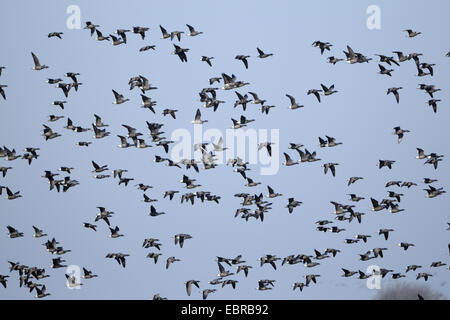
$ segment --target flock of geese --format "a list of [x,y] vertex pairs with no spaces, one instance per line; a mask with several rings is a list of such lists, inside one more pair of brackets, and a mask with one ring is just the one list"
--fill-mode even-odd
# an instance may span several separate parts
[[[217,167],[215,154],[226,150],[222,138],[216,143],[202,143],[194,146],[195,151],[201,151],[201,159],[184,159],[176,163],[168,157],[170,145],[174,143],[163,136],[162,128],[165,124],[146,121],[151,142],[145,140],[144,135],[131,125],[122,124],[125,132],[117,135],[119,148],[141,148],[160,147],[166,156],[156,154],[153,161],[157,166],[165,163],[168,167],[185,168],[187,172],[180,175],[180,182],[188,192],[165,190],[163,198],[193,205],[199,202],[210,201],[220,206],[222,200],[220,196],[208,191],[200,191],[201,184],[190,175]],[[405,210],[400,207],[404,194],[398,190],[419,187],[417,183],[410,181],[387,181],[387,198],[382,199],[366,198],[353,193],[348,194],[350,203],[331,202],[336,222],[362,223],[365,214],[355,207],[358,202],[367,202],[372,207],[372,211],[388,211],[394,215]],[[191,296],[193,286],[200,290],[202,299],[228,285],[235,289],[239,286],[239,277],[246,277],[256,265],[249,265],[240,254],[235,257],[216,257],[218,274],[207,283],[196,279],[185,280],[186,295]],[[234,195],[241,200],[240,207],[235,210],[234,217],[249,221],[253,219],[263,221],[272,207],[274,198],[286,197],[285,211],[292,215],[303,203],[290,195],[282,195],[273,187],[267,186],[268,193],[239,192]],[[0,273],[0,282],[6,289],[13,279],[18,279],[19,286],[34,291],[36,298],[43,298],[50,295],[44,283],[45,279],[50,276],[44,268],[24,265],[19,262],[9,261],[11,275]],[[331,260],[344,249],[328,248],[321,251],[315,249],[308,253],[295,253],[282,258],[270,253],[259,257],[259,268],[267,264],[276,270],[282,266],[300,264],[309,269],[321,264],[324,259]],[[248,104],[260,105],[261,113],[267,115],[274,106],[269,104],[255,92],[242,93],[242,88],[250,83],[239,79],[233,74],[222,73],[221,76],[208,79],[210,85],[222,82],[221,90],[234,90],[237,99],[232,106],[245,112]],[[422,62],[422,54],[393,51],[396,57],[377,53],[379,75],[391,77],[403,63],[414,63],[419,77],[432,78],[435,64]],[[50,67],[42,63],[35,52],[31,52],[33,69],[45,75],[47,83],[61,89],[65,99],[82,89],[81,73],[68,72],[59,78],[48,78]],[[143,41],[150,28],[137,26],[127,29],[118,29],[112,34],[105,35],[99,30],[100,26],[88,21],[84,27],[96,41],[106,41],[115,46],[127,44],[127,34],[137,34]],[[427,281],[433,275],[430,271],[447,265],[441,261],[430,261],[419,264],[408,265],[402,270],[381,269],[377,274],[395,279],[404,278],[410,272],[416,272],[415,279]],[[71,188],[81,187],[79,182],[71,177],[73,167],[60,166],[56,172],[47,169],[42,176],[53,192],[69,192]],[[90,128],[77,125],[68,117],[64,129],[79,133],[92,131],[94,140],[77,142],[80,147],[89,147],[96,140],[106,138],[111,135],[101,116],[95,114]],[[180,46],[184,36],[192,37],[204,34],[187,24],[187,31],[168,31],[160,25],[161,38],[174,41],[172,54],[178,56],[181,62],[188,62],[191,58],[189,49]],[[158,104],[148,94],[157,88],[143,74],[128,79],[129,90],[140,89],[141,106],[155,115]],[[33,237],[47,239],[43,244],[47,252],[59,257],[52,259],[52,269],[67,268],[63,256],[72,251],[64,248],[55,238],[49,236],[37,226],[30,226],[34,231]],[[283,154],[286,167],[312,162],[322,161],[316,151],[311,152],[303,144],[291,143]],[[119,227],[114,224],[114,212],[99,206],[97,215],[93,216],[90,222],[80,221],[85,229],[97,232],[98,224],[105,224],[109,229],[109,238],[124,237]],[[92,173],[95,179],[115,179],[119,185],[127,186],[136,179],[127,176],[127,169],[109,168],[107,164],[92,161]],[[0,157],[10,163],[23,158],[31,166],[39,157],[39,147],[27,147],[21,155],[13,147],[2,146],[0,150]],[[343,62],[350,64],[371,63],[372,59],[348,46],[342,58],[331,56],[326,60],[333,65]],[[246,190],[262,184],[249,176],[249,163],[239,158],[226,161],[245,181]],[[216,87],[205,87],[198,93],[204,108],[212,108],[215,113],[225,101],[218,99]],[[397,231],[390,228],[381,228],[373,235],[360,233],[353,238],[345,238],[344,242],[349,245],[360,242],[368,243],[370,237],[383,237],[388,244],[390,233]],[[157,217],[166,214],[145,192],[154,187],[138,182],[134,187],[143,192],[142,201],[150,205],[148,216]],[[320,88],[310,88],[305,95],[314,95],[318,103],[338,93],[334,84],[320,84]],[[160,239],[155,238],[145,238],[141,247],[153,250],[146,255],[157,265],[162,258]],[[434,198],[447,192],[438,183],[437,179],[427,177],[420,183],[428,198]],[[63,136],[50,125],[62,120],[66,116],[51,114],[43,128],[43,142]],[[417,158],[437,170],[439,162],[444,161],[444,155],[417,148]],[[430,97],[426,102],[436,114],[438,103],[442,101],[435,96],[441,90],[434,85],[422,83],[417,87]],[[320,282],[321,275],[312,272],[304,276],[304,280],[293,282],[291,290],[301,291]],[[346,230],[328,219],[316,221],[316,231],[321,232],[339,233]],[[361,262],[384,257],[389,248],[375,247],[359,254]],[[0,192],[6,191],[6,201],[26,201],[27,195],[21,196],[20,191],[1,185]],[[318,137],[320,148],[335,148],[343,144],[333,136]],[[374,275],[342,266],[342,277],[369,278]],[[116,261],[121,267],[126,268],[128,253],[110,252],[104,257]],[[195,235],[181,233],[173,235],[174,244],[182,249],[186,241],[195,241]],[[260,279],[255,289],[262,291],[270,290],[276,285],[276,279]],[[285,108],[293,112],[304,107],[293,95],[285,93],[289,103]],[[117,105],[129,102],[130,98],[112,88],[112,103]],[[232,128],[237,130],[255,121],[242,115],[239,119],[232,119]],[[331,174],[334,178],[340,163],[326,162],[322,164],[324,174]],[[320,49],[320,55],[332,50],[333,45],[329,42],[315,41],[312,46]],[[9,239],[24,237],[26,232],[7,224]],[[393,169],[397,161],[390,159],[379,159],[378,169]],[[74,287],[85,284],[71,274],[65,274],[67,286]],[[240,54],[235,56],[247,70],[251,65],[251,55]],[[191,124],[201,125],[207,122],[198,107]],[[182,262],[180,258],[172,256],[164,258],[165,269]],[[399,144],[409,131],[398,126],[393,129]],[[269,59],[275,54],[256,47],[257,59]],[[399,104],[402,87],[387,88],[387,95],[392,94]],[[258,144],[258,150],[265,149],[270,157],[279,155],[272,154],[271,141]],[[84,267],[82,279],[91,281],[98,275]],[[164,109],[162,114],[176,119],[177,109]],[[64,111],[67,100],[55,100],[52,104]],[[7,82],[6,66],[0,66],[1,83]],[[50,32],[47,37],[64,40],[63,32]],[[348,179],[348,187],[365,178],[354,175]],[[405,252],[416,245],[405,241],[398,244]],[[213,67],[214,57],[202,56],[200,60]],[[1,166],[0,171],[3,177],[10,174],[11,166]],[[0,84],[0,95],[7,100],[7,85]],[[405,30],[411,38],[421,35],[419,31]],[[155,45],[145,45],[139,51],[157,50]],[[152,297],[156,300],[166,298],[157,293]]]

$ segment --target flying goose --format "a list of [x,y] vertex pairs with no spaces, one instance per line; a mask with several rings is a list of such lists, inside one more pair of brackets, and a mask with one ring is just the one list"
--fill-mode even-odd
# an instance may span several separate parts
[[116,260],[119,264],[120,265],[122,265],[124,269],[126,266],[126,257],[130,255],[129,254],[117,253],[110,253],[106,255],[106,258],[112,258]]
[[326,96],[339,92],[336,90],[334,90],[334,84],[329,87],[329,88],[322,84],[321,85],[321,86],[323,90],[323,91],[322,95]]
[[354,276],[352,275],[359,273],[356,271],[350,271],[346,269],[342,268],[340,269],[345,273],[341,276],[344,277],[349,277]]
[[181,260],[174,257],[174,256],[170,256],[172,257],[167,258],[166,263],[166,269],[168,269],[170,265],[171,264],[178,261],[182,261]]
[[399,144],[402,140],[404,136],[404,133],[407,133],[411,131],[409,130],[403,129],[402,130],[400,126],[397,126],[393,128],[394,130],[393,134],[398,136],[398,142]]
[[162,114],[164,115],[162,116],[171,115],[173,119],[176,119],[176,115],[175,113],[179,111],[175,109],[164,109]]
[[206,300],[209,294],[212,293],[216,292],[218,290],[214,289],[205,289],[201,291],[203,300]]
[[106,40],[109,41],[110,36],[105,36],[107,37],[103,36],[103,35],[100,30],[96,29],[97,36],[96,40],[98,41],[102,41]]
[[322,90],[316,89],[309,89],[307,93],[307,95],[314,94],[320,104],[321,101],[320,96],[320,92],[322,92]]
[[273,56],[273,53],[264,53],[261,49],[257,47],[258,55],[259,53],[258,58],[264,59],[262,58],[266,58],[270,56]]
[[387,167],[390,169],[392,169],[392,165],[397,161],[391,160],[379,160],[378,166],[379,168],[380,169],[386,166]]
[[8,86],[6,85],[1,85],[0,83],[0,95],[4,98],[2,99],[6,100],[6,96],[5,92],[3,88],[5,88]]
[[92,21],[87,21],[85,26],[84,29],[89,29],[90,31],[90,33],[91,37],[94,33],[97,27],[99,27],[99,25],[96,25],[91,22]]
[[414,246],[415,246],[415,245],[411,243],[402,242],[397,245],[401,247],[406,251],[409,247]]
[[157,212],[153,205],[151,205],[150,209],[150,213],[147,215],[154,217],[164,214],[166,213],[164,212]]
[[392,76],[391,73],[392,71],[393,73],[394,69],[387,69],[383,66],[380,64],[378,64],[380,71],[378,73],[382,75],[385,75]]
[[70,276],[67,274],[65,274],[66,280],[67,278],[67,282],[66,284],[68,288],[73,288],[78,287],[82,285],[84,285],[83,284],[79,282],[77,284],[77,278],[74,274],[74,276]]
[[180,248],[183,248],[184,241],[187,239],[192,239],[192,236],[188,234],[179,233],[181,234],[175,234],[174,239],[174,240],[176,246],[179,242]]
[[213,57],[202,56],[200,60],[205,62],[211,67],[212,67],[211,60],[215,58]]
[[91,279],[95,277],[98,277],[98,275],[92,273],[92,271],[87,270],[84,266],[83,268],[83,274],[82,278],[85,279]]
[[187,52],[190,50],[187,48],[182,48],[174,44],[173,43],[175,50],[171,53],[178,55],[178,56],[182,62],[187,62],[187,58],[186,53]]
[[237,267],[237,271],[236,274],[240,272],[242,269],[244,272],[246,278],[248,275],[249,269],[253,267],[252,266],[244,265],[240,265]]
[[435,66],[435,64],[421,63],[420,64],[420,68],[425,68],[429,70],[429,73],[432,77],[433,75],[433,68],[431,67]]
[[0,275],[0,283],[5,287],[3,288],[7,288],[7,280],[6,278],[10,277],[7,275]]
[[442,100],[438,99],[429,99],[431,100],[427,100],[429,101],[427,102],[429,106],[431,106],[435,114],[437,111],[437,102],[439,102]]
[[405,29],[407,30],[403,30],[409,34],[407,36],[411,38],[416,36],[422,33],[420,32],[416,32],[411,29]]
[[414,271],[419,268],[422,268],[422,266],[418,265],[414,265],[414,264],[412,265],[408,265],[406,269],[406,273],[411,270]]
[[12,200],[22,197],[22,195],[20,195],[20,191],[14,192],[13,192],[7,187],[6,186],[7,198],[5,199],[10,200]]
[[328,42],[314,41],[312,45],[313,47],[317,47],[320,48],[321,52],[321,56],[322,54],[323,56],[324,50],[326,50],[330,51],[332,44]]
[[132,30],[124,29],[117,29],[115,32],[115,34],[119,35],[122,39],[125,44],[127,43],[126,32],[130,32]]
[[191,290],[193,284],[194,285],[198,288],[200,288],[199,285],[200,280],[189,280],[185,282],[186,290],[188,296],[192,295],[191,294]]
[[296,101],[294,97],[288,94],[286,94],[286,98],[287,96],[290,100],[291,104],[289,107],[289,109],[293,110],[304,107],[304,105],[300,105],[296,103]]
[[326,174],[329,168],[331,172],[333,176],[334,178],[335,176],[335,166],[340,164],[336,163],[326,163],[323,165],[324,169],[324,174]]
[[384,62],[388,64],[389,65],[391,65],[391,62],[397,65],[398,67],[399,65],[400,64],[396,61],[395,61],[393,57],[389,57],[384,55],[374,54],[379,57],[380,57],[380,62]]
[[371,250],[372,253],[373,251],[374,255],[375,258],[379,256],[382,258],[383,258],[383,250],[387,250],[387,248],[375,248]]
[[362,197],[356,196],[356,194],[347,194],[351,197],[350,200],[356,202],[357,202],[361,200],[363,200],[366,198]]
[[94,224],[84,222],[83,225],[85,228],[89,228],[95,231],[97,231],[96,229],[97,225],[92,225]]
[[395,231],[392,229],[380,229],[378,233],[380,235],[382,235],[383,234],[385,238],[385,240],[388,240],[389,232]]
[[2,167],[4,166],[0,167],[0,172],[1,172],[3,177],[5,177],[8,170],[13,169],[12,167]]
[[107,165],[100,166],[96,163],[97,162],[91,161],[92,164],[94,168],[95,169],[91,172],[96,173],[100,173],[104,171],[109,170]]
[[248,95],[246,93],[243,97],[239,92],[235,91],[236,96],[237,94],[238,99],[234,104],[234,108],[239,105],[242,105],[244,112],[246,109],[246,104],[252,101],[248,99]]
[[152,259],[154,259],[154,263],[156,264],[158,260],[159,256],[163,255],[161,253],[157,253],[151,252],[153,253],[149,253],[147,256],[147,258]]
[[190,36],[196,36],[204,33],[200,31],[196,31],[195,28],[188,24],[185,25],[188,27],[189,31],[190,32],[185,35]]
[[403,89],[402,87],[391,87],[393,88],[389,88],[387,92],[387,95],[391,93],[393,93],[397,102],[398,105],[399,101],[399,95],[398,90]]
[[114,90],[112,90],[113,94],[114,94],[115,100],[115,101],[111,103],[116,104],[121,104],[127,101],[129,101],[129,98],[125,99],[124,96],[118,93]]
[[37,57],[32,51],[31,53],[34,63],[34,67],[31,69],[36,70],[38,71],[41,70],[48,68],[49,68],[49,67],[45,65],[41,65],[38,58]]
[[13,228],[13,227],[8,225],[7,227],[8,231],[8,237],[12,239],[15,238],[23,237],[23,233],[18,231],[17,229]]
[[419,280],[420,278],[424,278],[425,282],[426,281],[429,279],[427,278],[432,276],[434,275],[425,272],[423,273],[418,273],[416,277],[416,280]]
[[267,186],[268,190],[269,193],[268,193],[267,197],[270,198],[274,198],[280,196],[281,196],[283,195],[279,193],[275,193],[273,189],[269,186]]
[[142,52],[150,50],[150,49],[155,50],[155,47],[157,46],[153,45],[146,45],[148,46],[141,47],[139,50],[139,52]]
[[306,280],[306,286],[308,286],[311,282],[316,283],[317,283],[317,278],[321,276],[317,274],[309,274],[305,276]]
[[345,60],[340,58],[336,58],[333,56],[331,56],[327,58],[329,64],[330,63],[334,65],[338,62]]
[[241,60],[244,64],[245,68],[248,69],[248,62],[247,58],[251,57],[247,55],[238,55],[234,57],[236,58],[234,59]]
[[293,198],[289,198],[288,201],[288,203],[285,208],[288,208],[289,213],[292,213],[294,208],[301,205],[303,203],[299,201],[297,201]]
[[46,292],[46,287],[44,284],[43,287],[41,289],[37,287],[36,288],[36,296],[34,297],[39,298],[43,298],[52,294]]
[[110,235],[109,237],[112,238],[116,238],[125,236],[123,234],[119,234],[120,229],[119,228],[117,225],[114,229],[110,227],[109,229],[111,234]]
[[38,238],[45,236],[46,236],[48,235],[42,232],[44,231],[34,226],[32,226],[35,232],[33,235],[33,237]]
[[65,262],[66,261],[61,259],[63,258],[60,257],[52,259],[52,264],[51,268],[53,268],[54,269],[67,267],[67,265],[62,265],[61,263]]
[[140,35],[143,41],[145,38],[145,32],[149,30],[149,28],[147,27],[134,26],[133,29],[133,33],[137,34],[141,34]]
[[350,177],[348,182],[348,186],[349,186],[359,180],[363,179],[363,177]]
[[436,88],[435,85],[433,85],[419,84],[418,89],[426,91],[430,96],[432,98],[433,98],[433,94],[438,91],[441,91],[441,89]]
[[0,77],[2,74],[2,70],[7,68],[4,66],[0,66]]
[[396,61],[400,63],[411,59],[411,56],[409,55],[406,56],[402,54],[404,53],[400,51],[393,51],[393,53],[395,53],[398,57],[398,59]]

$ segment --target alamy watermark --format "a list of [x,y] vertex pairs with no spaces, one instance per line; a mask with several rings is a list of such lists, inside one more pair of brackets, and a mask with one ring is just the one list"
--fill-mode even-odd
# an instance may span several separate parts
[[[268,129],[241,128],[239,129],[226,129],[224,134],[220,129],[212,128],[203,131],[203,125],[197,124],[194,127],[193,134],[188,129],[182,128],[177,129],[172,132],[170,140],[175,141],[170,153],[170,159],[176,163],[186,159],[193,159],[201,161],[205,152],[212,152],[214,156],[214,164],[225,164],[228,160],[239,158],[243,161],[251,165],[260,165],[260,175],[274,175],[278,173],[279,167],[279,129],[270,129],[270,137]],[[210,142],[213,148],[203,149],[193,147],[209,144]],[[266,147],[260,146],[269,144],[270,155]]]

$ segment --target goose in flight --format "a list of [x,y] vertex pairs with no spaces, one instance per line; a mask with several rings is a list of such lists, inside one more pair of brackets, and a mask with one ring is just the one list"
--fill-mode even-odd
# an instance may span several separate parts
[[350,186],[350,185],[355,183],[356,181],[361,180],[364,178],[362,177],[350,177],[348,182],[348,186]]
[[392,165],[397,161],[391,160],[379,160],[378,166],[379,168],[380,169],[386,166],[387,167],[390,169],[392,169]]
[[391,232],[395,230],[393,229],[380,229],[378,233],[380,235],[384,235],[386,241],[387,239],[388,241],[389,232]]
[[335,166],[340,165],[337,163],[326,163],[323,165],[324,169],[324,173],[325,175],[328,171],[329,168],[331,172],[333,176],[334,177],[335,177],[335,173],[336,171]]
[[200,31],[196,31],[195,28],[188,24],[185,25],[188,27],[189,31],[190,32],[185,35],[190,36],[196,36],[204,33]]
[[317,47],[320,48],[321,54],[322,56],[325,50],[326,50],[330,51],[331,49],[332,44],[328,42],[314,41],[312,45],[313,47]]
[[174,44],[173,43],[175,50],[171,53],[175,55],[175,54],[178,55],[178,56],[182,62],[187,62],[187,58],[186,53],[187,52],[190,50],[187,48],[182,48]]
[[173,31],[170,33],[170,37],[171,41],[176,37],[177,37],[178,41],[181,41],[181,34],[185,33],[182,31]]
[[366,198],[362,197],[356,196],[356,194],[347,194],[351,197],[350,200],[356,202],[357,202],[361,200],[363,200]]
[[398,90],[403,89],[402,87],[391,87],[393,88],[389,88],[387,92],[387,95],[391,93],[394,94],[395,98],[397,102],[398,105],[399,101],[399,95]]
[[180,248],[183,248],[184,241],[187,239],[192,239],[192,236],[188,234],[179,233],[181,234],[175,234],[174,239],[174,240],[176,246],[179,242]]
[[378,73],[382,75],[385,75],[392,76],[391,73],[392,71],[393,73],[394,69],[387,69],[383,66],[380,64],[378,64],[380,71]]
[[110,36],[103,36],[103,35],[101,31],[97,29],[96,31],[95,29],[97,36],[96,40],[99,41],[105,41],[103,40],[109,41]]
[[192,285],[194,285],[198,288],[200,288],[199,285],[200,280],[189,280],[185,282],[186,290],[188,296],[192,295],[191,294]]
[[112,258],[116,260],[119,264],[120,265],[122,265],[124,269],[126,266],[126,257],[130,255],[129,254],[119,253],[110,253],[106,255],[106,258]]
[[238,105],[242,105],[244,112],[246,109],[247,103],[251,102],[252,101],[248,99],[248,95],[246,93],[243,97],[239,92],[235,91],[236,96],[237,94],[238,100],[234,103],[234,107],[235,109]]
[[407,30],[403,30],[409,34],[407,36],[411,38],[415,37],[416,36],[421,34],[421,32],[416,32],[411,29],[405,29]]
[[398,51],[393,51],[393,53],[395,53],[397,55],[398,59],[396,61],[400,63],[403,62],[404,62],[411,59],[411,56],[410,55],[406,55],[406,56],[402,53],[404,52]]
[[171,264],[178,261],[182,261],[181,260],[174,257],[175,256],[170,256],[172,257],[167,258],[166,263],[166,269],[168,269]]
[[210,67],[212,67],[211,60],[215,58],[213,57],[202,56],[201,59],[201,61],[203,61],[207,63]]
[[96,225],[89,223],[84,222],[83,225],[85,228],[88,228],[93,230],[96,231],[97,225]]
[[7,198],[5,199],[10,200],[12,200],[22,197],[22,195],[20,195],[20,191],[14,192],[13,192],[7,187],[6,186]]
[[34,63],[34,67],[31,69],[36,70],[38,71],[41,70],[48,68],[49,68],[49,67],[45,65],[41,65],[37,56],[32,52],[31,53]]
[[209,294],[212,293],[216,292],[218,290],[214,289],[205,289],[201,291],[202,295],[202,299],[205,300],[206,300]]
[[409,130],[403,129],[402,130],[400,126],[397,126],[393,128],[394,130],[393,134],[398,136],[398,142],[399,144],[402,140],[404,136],[404,133],[407,133],[411,131]]
[[165,214],[165,212],[157,212],[153,205],[151,205],[150,209],[150,213],[147,215],[154,217]]
[[111,233],[109,237],[112,238],[116,238],[125,236],[123,234],[119,234],[120,229],[119,228],[117,225],[115,228],[111,228],[111,227],[109,228],[110,232]]
[[155,50],[155,47],[157,46],[153,45],[146,45],[148,46],[141,47],[139,50],[139,52],[142,52],[150,50],[150,49]]
[[294,208],[301,205],[303,203],[299,201],[297,201],[293,198],[289,198],[288,201],[288,205],[287,203],[286,208],[288,208],[289,213],[292,213]]
[[92,271],[87,270],[84,266],[83,268],[83,274],[82,278],[85,279],[91,279],[95,277],[98,277],[98,275],[92,273]]
[[345,60],[340,58],[336,58],[333,56],[331,56],[327,58],[329,64],[330,63],[334,65],[338,62]]
[[39,298],[43,298],[47,296],[52,295],[50,293],[46,292],[46,287],[44,284],[41,289],[37,287],[35,288],[36,290],[36,296],[34,297],[41,299]]
[[12,167],[2,167],[4,166],[0,167],[0,172],[1,172],[3,177],[5,177],[8,170],[13,169]]
[[97,27],[98,29],[99,25],[96,25],[91,22],[92,21],[87,21],[85,26],[84,29],[86,29],[90,30],[90,32],[91,38],[94,33]]
[[129,101],[129,98],[125,99],[124,96],[118,93],[114,90],[112,90],[113,94],[114,94],[115,100],[115,101],[111,103],[116,104],[121,104],[125,102]]
[[393,63],[397,65],[398,67],[399,65],[399,64],[393,57],[389,57],[384,55],[374,54],[380,58],[380,62],[383,62],[389,64],[387,65],[391,65],[391,63]]
[[287,153],[283,153],[285,157],[286,161],[283,164],[286,166],[290,166],[295,165],[300,163],[296,161],[295,160],[295,163]]
[[202,124],[206,122],[208,122],[208,120],[201,120],[201,114],[200,109],[197,109],[195,117],[196,118],[192,121],[190,122],[193,124]]
[[2,99],[6,100],[6,95],[4,89],[5,87],[6,89],[7,85],[1,85],[0,83],[0,95],[4,98]]
[[359,273],[356,271],[350,271],[346,269],[342,268],[340,269],[345,273],[341,276],[344,277],[349,277],[354,276],[352,275]]
[[91,161],[92,164],[94,168],[95,169],[91,172],[96,173],[100,173],[104,171],[109,170],[107,165],[100,166],[96,163],[97,162]]
[[8,232],[8,237],[12,239],[15,238],[23,237],[23,233],[18,231],[18,230],[13,227],[9,225],[7,226]]
[[410,247],[415,246],[415,245],[411,243],[402,242],[397,245],[399,246],[405,250],[405,251]]
[[289,107],[289,109],[293,110],[304,107],[304,105],[300,105],[296,103],[296,101],[294,97],[288,94],[286,94],[286,98],[287,96],[290,100],[291,104]]
[[321,85],[323,91],[322,95],[326,96],[339,92],[336,90],[334,90],[334,84],[329,87],[329,88],[322,84]]
[[314,89],[309,89],[307,93],[307,95],[314,94],[320,104],[321,101],[320,96],[320,92],[322,92],[322,90]]
[[434,275],[425,272],[423,273],[418,273],[416,277],[416,280],[419,280],[420,278],[424,278],[425,281],[427,281],[429,277],[433,276]]
[[149,28],[147,27],[134,26],[133,29],[133,33],[137,34],[141,34],[140,35],[143,41],[145,38],[145,32],[149,30]]
[[437,113],[437,102],[439,102],[442,100],[440,99],[432,99],[428,100],[427,104],[432,107],[434,113]]
[[379,203],[376,199],[372,198],[370,199],[372,203],[372,211],[379,211],[383,210],[387,208],[388,207],[383,204],[379,204]]
[[251,56],[245,55],[239,55],[235,56],[236,61],[237,60],[241,60],[244,64],[245,68],[248,69],[248,61],[247,59]]
[[115,32],[115,34],[119,35],[122,39],[124,44],[125,43],[126,45],[127,41],[126,32],[130,32],[132,30],[124,29],[117,29]]
[[67,282],[66,284],[68,288],[73,288],[78,287],[84,284],[81,284],[83,283],[77,282],[77,278],[74,274],[74,276],[71,276],[67,274],[65,274],[66,280],[67,278]]
[[262,58],[266,58],[270,56],[273,56],[273,53],[264,53],[261,49],[257,47],[258,55],[259,53],[258,58],[264,59]]
[[446,191],[444,191],[442,187],[438,188],[432,187],[434,186],[429,185],[428,188],[429,189],[424,189],[422,190],[427,191],[427,197],[430,198],[434,198],[444,193],[446,193]]
[[44,231],[34,226],[32,226],[35,232],[33,235],[33,237],[38,238],[45,236],[46,236],[48,235],[42,232]]

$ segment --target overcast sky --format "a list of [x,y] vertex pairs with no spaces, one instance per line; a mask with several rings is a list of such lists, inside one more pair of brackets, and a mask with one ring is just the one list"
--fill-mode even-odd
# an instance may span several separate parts
[[[416,264],[424,267],[400,280],[382,279],[382,287],[394,281],[413,282],[418,271],[433,273],[428,282],[430,287],[449,296],[447,267],[428,268],[433,261],[448,262],[448,194],[428,200],[423,182],[424,177],[439,179],[433,186],[448,188],[450,172],[447,158],[440,162],[437,170],[416,158],[416,147],[448,156],[449,82],[450,58],[444,56],[450,49],[445,40],[450,6],[447,1],[434,1],[432,5],[423,1],[352,1],[340,2],[282,1],[163,1],[78,1],[82,25],[92,20],[106,36],[119,28],[149,27],[145,40],[129,32],[127,44],[114,47],[108,42],[95,41],[88,30],[71,30],[66,27],[67,7],[75,1],[2,1],[0,5],[1,38],[0,63],[8,68],[2,71],[0,83],[9,85],[5,89],[7,100],[0,99],[0,143],[23,154],[24,147],[39,147],[39,158],[30,165],[21,159],[10,162],[0,158],[0,166],[13,166],[0,183],[14,191],[20,190],[23,198],[11,201],[0,200],[0,274],[10,275],[7,289],[0,288],[0,299],[28,299],[35,295],[18,286],[17,273],[9,273],[8,260],[46,269],[50,277],[42,282],[55,299],[150,299],[156,292],[170,299],[202,299],[196,288],[188,298],[183,283],[191,279],[200,280],[201,288],[217,288],[207,283],[218,273],[216,256],[232,258],[241,253],[246,263],[253,266],[247,279],[242,273],[230,277],[239,281],[235,291],[228,285],[207,299],[371,299],[377,292],[367,289],[365,280],[341,277],[341,268],[365,271],[372,264],[404,274],[407,265]],[[126,135],[125,124],[135,127],[151,143],[145,121],[162,123],[167,139],[177,129],[193,130],[192,120],[200,104],[198,92],[209,85],[208,79],[224,72],[251,84],[236,91],[243,93],[253,91],[275,107],[265,116],[252,104],[244,114],[241,107],[233,108],[236,97],[234,90],[218,91],[218,99],[226,101],[216,112],[202,108],[202,118],[208,120],[203,129],[215,128],[224,131],[242,114],[254,120],[248,127],[258,129],[279,129],[279,163],[284,161],[283,152],[287,152],[297,161],[298,153],[288,149],[289,141],[303,144],[311,151],[316,150],[322,161],[290,167],[281,166],[275,175],[259,175],[259,165],[252,165],[247,175],[262,184],[254,188],[245,187],[246,181],[230,166],[220,165],[214,170],[189,171],[153,163],[154,155],[166,156],[161,147],[119,149],[117,135]],[[84,281],[81,290],[67,290],[64,269],[50,269],[52,255],[41,245],[48,238],[34,239],[32,225],[38,226],[72,252],[63,256],[67,264],[85,267],[100,277]],[[267,195],[267,184],[284,196],[270,200],[273,209],[265,215],[264,222],[232,218],[241,200],[232,196],[240,191]],[[356,204],[356,210],[365,213],[362,224],[336,221],[335,225],[347,230],[338,234],[318,232],[314,223],[318,220],[334,220],[332,201],[349,204],[347,193],[355,193],[367,199]],[[413,60],[394,67],[393,77],[378,74],[377,54],[391,55],[396,51],[424,53],[420,61],[436,64],[434,77],[418,78]],[[327,248],[341,249],[341,253],[313,268],[298,265],[259,266],[258,258],[264,255],[312,254]],[[380,200],[387,196],[386,182],[391,180],[414,181],[417,187],[388,189],[405,194],[399,206],[406,211],[396,214],[371,211],[370,196]],[[94,140],[92,132],[76,133],[64,129],[66,118],[49,124],[46,116],[54,114],[70,117],[77,126],[90,127],[95,114],[100,115],[111,133],[109,138]],[[203,186],[193,191],[206,190],[221,196],[220,205],[213,202],[180,204],[180,195],[188,192],[179,181],[184,173]],[[55,173],[60,166],[76,167],[70,176],[81,183],[65,193],[49,192],[47,180],[41,177],[46,169]],[[159,89],[146,93],[157,101],[156,114],[142,108],[138,89],[129,92],[128,78],[141,74]],[[107,225],[99,220],[97,232],[83,228],[82,222],[94,222],[98,205],[115,212],[110,225],[118,225],[125,237],[110,240]],[[125,176],[135,178],[126,188],[113,179],[95,180],[92,173],[92,160],[111,169],[129,169]],[[62,78],[66,72],[79,72],[80,89],[64,98],[62,91],[46,83],[46,78]],[[160,39],[159,24],[169,31],[185,31],[179,46],[189,48],[187,64],[172,54],[174,41]],[[373,59],[369,64],[326,63],[327,56],[343,57],[347,45]],[[158,200],[153,206],[168,214],[154,218],[147,216],[150,206],[142,202],[142,192],[133,185],[140,182],[154,186],[145,194]],[[427,104],[428,94],[415,88],[419,83],[434,84],[443,90],[435,95],[441,102],[435,115]],[[142,248],[142,241],[147,237],[160,238],[162,256],[156,265],[145,256],[152,250]],[[307,89],[320,88],[321,83],[334,86],[339,92],[317,102],[313,95],[306,95]],[[302,292],[292,291],[291,285],[309,273],[320,274],[319,281]],[[370,30],[366,25],[368,5],[379,5],[381,29]],[[361,262],[358,255],[377,247],[388,247],[383,258]],[[319,148],[318,136],[335,136],[343,145],[333,148]],[[129,253],[126,269],[104,256],[112,252]],[[41,136],[42,124],[47,124],[63,137],[47,141]],[[32,71],[31,50],[50,68],[42,71]],[[260,279],[277,279],[274,290],[256,291]],[[358,234],[371,234],[368,243],[344,244],[344,238],[353,238]],[[323,55],[310,44],[317,40],[327,41],[334,45]],[[178,233],[187,233],[193,236],[181,248],[174,245],[173,236]],[[336,177],[324,175],[322,165],[326,162],[338,162]],[[392,131],[395,126],[411,130],[399,145]],[[304,203],[290,215],[285,207],[290,196]],[[292,94],[305,108],[291,111],[285,94]],[[113,105],[112,88],[131,100],[121,105]],[[7,238],[7,224],[25,233],[22,239]],[[376,168],[379,159],[396,160],[392,170]],[[389,87],[402,87],[399,104],[386,92]],[[186,23],[205,33],[195,37],[186,37]],[[177,120],[161,115],[165,108],[178,109]],[[248,70],[234,57],[239,54],[250,55]],[[377,233],[380,228],[394,228],[387,242]],[[163,198],[164,190],[180,190],[173,201]],[[262,60],[257,58],[257,46],[274,56]],[[165,261],[170,255],[182,259],[165,270]],[[403,30],[409,28],[423,32],[411,40]],[[67,100],[64,111],[52,105],[53,100]],[[202,55],[214,57],[212,68],[199,59]],[[47,33],[63,31],[63,39],[47,38]],[[352,175],[365,178],[348,187],[347,182]],[[401,242],[415,243],[407,252],[397,246]],[[156,45],[156,51],[138,52],[144,45]],[[87,148],[75,145],[79,141],[93,141]]]

